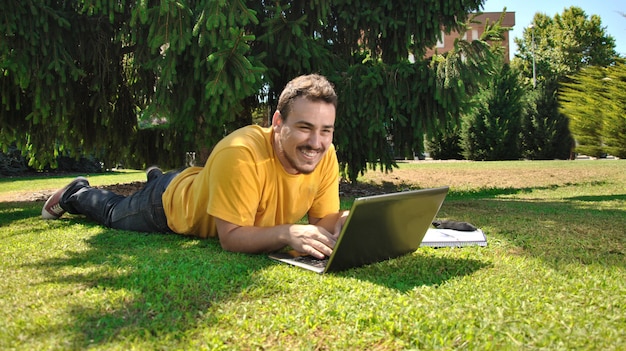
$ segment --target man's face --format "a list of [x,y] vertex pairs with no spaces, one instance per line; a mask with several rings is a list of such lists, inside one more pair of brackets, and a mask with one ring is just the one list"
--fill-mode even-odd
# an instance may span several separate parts
[[291,174],[307,174],[313,171],[331,144],[333,138],[336,107],[332,104],[321,101],[311,101],[303,97],[294,99],[288,118],[285,120],[278,110],[274,115],[272,126],[274,130],[274,148],[281,163],[287,172]]

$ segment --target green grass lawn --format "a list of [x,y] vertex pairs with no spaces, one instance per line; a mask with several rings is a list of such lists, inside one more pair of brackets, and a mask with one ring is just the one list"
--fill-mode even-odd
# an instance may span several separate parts
[[[0,211],[0,349],[43,350],[99,349],[104,350],[204,349],[339,350],[469,349],[474,350],[626,350],[626,161],[529,161],[525,162],[490,162],[410,163],[381,178],[396,179],[404,186],[415,187],[450,184],[451,191],[438,217],[468,221],[482,228],[488,236],[489,246],[439,249],[422,248],[404,257],[336,274],[320,275],[274,262],[263,256],[223,252],[216,240],[195,240],[174,235],[144,234],[103,228],[77,216],[66,216],[56,222],[39,220],[42,202],[2,202]],[[0,179],[0,193],[59,188],[73,178]],[[146,179],[142,171],[90,176],[96,185]],[[369,172],[363,182],[381,176]]]

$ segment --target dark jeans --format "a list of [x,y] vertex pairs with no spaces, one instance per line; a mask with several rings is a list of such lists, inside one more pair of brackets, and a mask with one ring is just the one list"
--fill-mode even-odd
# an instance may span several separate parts
[[92,188],[87,181],[77,183],[62,196],[60,203],[61,207],[71,214],[82,214],[101,224],[111,228],[143,232],[171,232],[163,209],[162,195],[170,182],[180,172],[168,172],[148,181],[144,187],[130,196],[123,196],[107,190]]

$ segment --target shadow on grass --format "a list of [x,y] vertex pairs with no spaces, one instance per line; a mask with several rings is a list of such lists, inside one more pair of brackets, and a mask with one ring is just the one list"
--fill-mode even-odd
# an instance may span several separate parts
[[369,282],[402,292],[406,292],[420,286],[438,286],[451,279],[470,275],[481,269],[491,266],[491,263],[467,258],[439,257],[431,254],[435,248],[420,249],[415,253],[390,260],[342,272],[336,274],[343,277],[348,277]]
[[587,196],[578,196],[570,197],[566,200],[573,201],[596,202],[613,201],[626,201],[626,194],[614,194],[613,195],[609,195]]
[[[45,273],[53,284],[66,284],[70,287],[86,287],[79,290],[95,297],[91,304],[81,300],[67,306],[75,320],[73,333],[78,339],[72,343],[79,348],[92,345],[104,344],[119,335],[141,339],[143,335],[180,335],[197,324],[198,320],[210,321],[211,317],[204,314],[210,307],[254,284],[254,272],[268,266],[271,262],[263,257],[224,252],[216,240],[195,240],[175,235],[138,233],[103,229],[101,233],[85,239],[89,249],[82,252],[66,252],[61,257],[38,262],[35,267]],[[75,222],[83,222],[79,218]]]
[[[254,272],[279,264],[263,255],[250,255],[224,252],[216,240],[197,240],[170,234],[143,234],[102,228],[100,233],[81,239],[88,247],[84,252],[66,251],[54,258],[39,261],[32,266],[48,277],[46,283],[58,285],[60,290],[67,289],[80,298],[66,306],[75,320],[68,326],[76,340],[70,341],[77,349],[105,344],[117,338],[175,337],[181,337],[187,330],[195,328],[200,320],[207,326],[217,322],[217,318],[207,314],[213,305],[231,299],[242,291],[259,284]],[[371,282],[403,292],[422,285],[438,285],[452,278],[470,274],[488,264],[470,259],[441,258],[417,253],[342,273],[337,276]],[[99,228],[87,221],[79,218],[72,218],[67,230]],[[294,269],[285,274],[308,274],[300,269]],[[86,302],[85,295],[94,297]]]
[[[46,279],[44,284],[56,286],[62,300],[69,296],[67,308],[73,318],[66,327],[73,339],[66,342],[79,349],[106,344],[118,338],[148,339],[155,336],[163,339],[182,337],[186,330],[194,329],[200,321],[205,327],[218,322],[217,317],[210,315],[212,306],[231,299],[243,291],[268,282],[259,283],[255,272],[279,264],[263,255],[248,255],[222,251],[217,240],[197,240],[170,234],[146,234],[102,228],[81,217],[69,217],[66,223],[56,222],[52,223],[56,229],[68,227],[59,241],[78,240],[87,246],[82,250],[72,249],[55,254],[53,258],[39,260],[26,266],[37,269]],[[341,273],[337,276],[371,282],[403,292],[425,285],[439,285],[452,278],[467,275],[486,266],[486,263],[471,259],[442,258],[422,253],[415,254]],[[294,268],[285,274],[299,275],[308,273]],[[79,236],[75,231],[89,231],[95,234]],[[73,249],[82,245],[68,244]],[[347,278],[344,284],[352,284]],[[260,287],[265,290],[273,287]]]
[[11,225],[11,222],[18,221],[26,219],[31,218],[39,211],[38,214],[40,215],[43,203],[33,202],[0,202],[0,226]]
[[[33,226],[21,225],[19,231],[6,235],[23,235],[26,239],[49,230],[57,230],[59,234],[55,247],[70,247],[53,254],[53,258],[36,260],[27,266],[35,269],[46,277],[44,284],[53,284],[65,300],[65,294],[72,296],[66,308],[74,319],[66,326],[74,339],[66,341],[77,348],[104,345],[116,338],[136,338],[140,340],[147,336],[163,336],[180,337],[185,331],[197,327],[198,321],[209,325],[218,318],[207,314],[212,306],[231,299],[242,291],[260,284],[254,272],[279,264],[262,255],[249,255],[226,252],[222,250],[217,240],[197,240],[171,234],[146,234],[107,229],[79,216],[70,216],[58,221],[46,222],[38,221],[41,203],[0,203],[0,227],[8,227],[23,221],[33,221]],[[451,278],[470,274],[487,264],[474,260],[432,257],[418,253],[393,260],[345,272],[338,276],[371,282],[403,292],[422,285],[438,285]],[[297,268],[285,274],[306,274]],[[79,244],[71,243],[63,244],[64,240],[79,240]],[[94,233],[86,236],[77,232]]]
[[534,191],[549,190],[554,190],[564,186],[570,186],[573,184],[567,184],[565,185],[554,185],[531,187],[525,187],[521,188],[509,187],[500,188],[498,187],[480,188],[465,190],[451,189],[447,198],[449,200],[466,199],[464,200],[493,198],[504,195],[528,194]]

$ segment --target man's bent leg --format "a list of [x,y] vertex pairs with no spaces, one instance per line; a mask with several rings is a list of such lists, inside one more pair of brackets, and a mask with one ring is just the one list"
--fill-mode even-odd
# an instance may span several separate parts
[[81,213],[101,224],[112,228],[144,232],[170,232],[163,208],[162,195],[170,181],[179,173],[173,172],[159,177],[153,181],[148,182],[141,190],[127,197],[106,190],[93,188],[89,186],[82,187],[62,201],[62,207],[71,213]]

